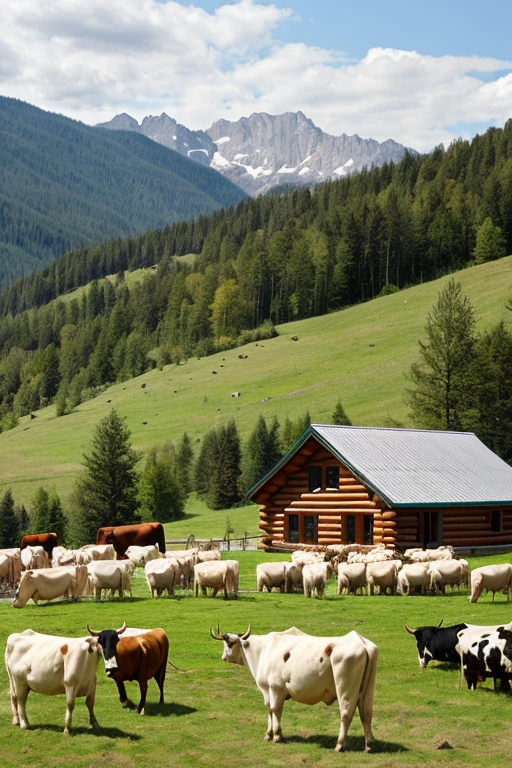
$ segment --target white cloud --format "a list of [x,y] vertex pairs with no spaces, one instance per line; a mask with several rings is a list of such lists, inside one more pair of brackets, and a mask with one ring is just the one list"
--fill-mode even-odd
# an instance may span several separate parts
[[248,0],[221,5],[213,13],[171,1],[137,0],[0,0],[4,31],[0,45],[0,92],[89,123],[105,121],[124,110],[138,119],[164,111],[190,128],[206,128],[217,118],[235,119],[261,110],[272,114],[301,110],[324,130],[333,134],[352,133],[381,140],[391,138],[426,152],[440,142],[449,143],[460,131],[449,126],[478,123],[501,125],[512,113],[512,62],[481,57],[427,56],[415,52],[381,48],[371,49],[361,61],[346,61],[341,53],[301,44],[284,44],[279,41],[279,25],[294,22],[293,11]]

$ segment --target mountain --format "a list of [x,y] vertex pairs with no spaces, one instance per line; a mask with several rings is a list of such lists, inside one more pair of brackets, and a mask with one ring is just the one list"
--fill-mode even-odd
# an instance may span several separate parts
[[[123,130],[107,132],[40,109],[15,99],[0,97],[0,286],[10,283],[14,278],[39,268],[68,250],[162,227],[178,221],[195,218],[235,204],[245,197],[244,192],[214,171],[146,138]],[[130,118],[126,116],[119,125],[130,125]]]
[[192,131],[179,124],[164,113],[158,117],[145,117],[140,126],[135,119],[126,114],[119,115],[98,127],[137,132],[215,169],[253,196],[263,193],[282,184],[302,186],[342,177],[360,170],[364,167],[380,166],[387,162],[401,160],[407,151],[417,154],[390,139],[384,142],[347,135],[333,136],[324,132],[300,111],[273,116],[261,112],[236,121],[218,120],[206,131]]

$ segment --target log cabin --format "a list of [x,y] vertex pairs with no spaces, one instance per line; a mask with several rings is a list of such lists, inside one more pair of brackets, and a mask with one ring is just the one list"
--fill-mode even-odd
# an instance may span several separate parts
[[272,550],[283,546],[345,544],[383,544],[401,551],[411,547],[435,547],[442,544],[466,548],[512,544],[512,468],[489,449],[472,433],[411,429],[378,428],[312,424],[271,471],[249,490],[248,498],[260,505],[261,548]]

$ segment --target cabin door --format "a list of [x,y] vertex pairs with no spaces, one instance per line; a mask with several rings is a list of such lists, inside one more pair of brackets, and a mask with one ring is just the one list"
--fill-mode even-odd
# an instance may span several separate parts
[[434,548],[438,546],[442,543],[442,513],[436,512],[424,511],[424,535],[423,539],[425,548]]

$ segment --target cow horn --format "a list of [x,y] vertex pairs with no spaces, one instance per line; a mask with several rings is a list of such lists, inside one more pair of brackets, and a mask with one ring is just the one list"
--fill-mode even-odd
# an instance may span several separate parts
[[127,625],[125,621],[124,621],[123,625],[120,629],[116,630],[116,632],[118,635],[124,633],[127,627]]
[[100,632],[97,632],[91,629],[88,623],[87,626],[87,631],[88,631],[90,636],[97,637],[99,636]]
[[413,629],[407,624],[405,624],[405,630],[411,634],[415,634],[415,631],[417,631]]
[[443,618],[438,625],[438,628],[440,628],[443,623]]
[[213,639],[219,640],[223,640],[223,636],[220,632],[220,625],[218,624],[216,633],[213,632],[212,627],[210,627],[210,634]]
[[246,632],[239,636],[241,640],[247,640],[249,637],[251,633],[251,627],[249,623],[247,631]]

